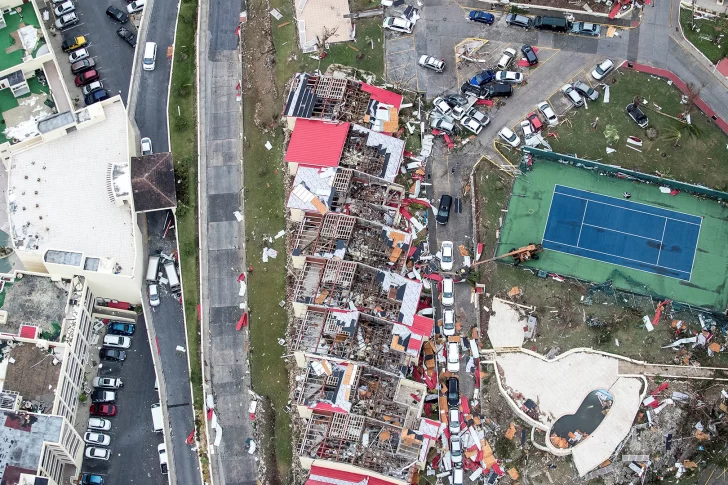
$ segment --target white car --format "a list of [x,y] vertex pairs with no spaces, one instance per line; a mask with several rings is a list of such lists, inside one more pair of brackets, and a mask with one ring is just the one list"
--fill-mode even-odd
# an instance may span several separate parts
[[444,60],[436,58],[432,56],[423,55],[419,58],[418,65],[420,66],[434,71],[438,73],[442,73],[445,68],[445,64]]
[[103,460],[108,461],[110,457],[110,450],[107,448],[103,448],[91,446],[86,448],[85,453],[85,457],[91,459]]
[[110,436],[102,433],[92,432],[86,432],[84,435],[84,441],[89,444],[99,445],[104,446],[108,446],[111,440]]
[[584,100],[572,84],[565,84],[561,89],[562,94],[568,99],[570,103],[576,107],[580,107],[584,105]]
[[103,340],[103,344],[105,347],[126,349],[130,348],[131,344],[131,339],[130,337],[114,335],[106,335]]
[[520,122],[520,126],[525,140],[528,140],[534,133],[531,123],[527,120],[524,120]]
[[447,371],[453,373],[459,372],[460,368],[460,362],[459,343],[455,342],[448,342],[447,349]]
[[63,29],[72,25],[76,24],[79,20],[75,13],[73,12],[70,13],[57,18],[55,25],[57,29]]
[[413,23],[407,19],[402,17],[386,17],[383,22],[383,28],[391,30],[397,32],[408,33],[412,33]]
[[165,442],[158,445],[158,452],[160,464],[161,473],[166,475],[168,472],[168,460]]
[[148,290],[149,302],[150,306],[155,307],[159,305],[160,301],[158,289],[158,285],[153,283],[148,285]]
[[509,145],[515,148],[519,146],[521,142],[520,138],[511,130],[507,127],[503,127],[498,133],[499,137],[503,140]]
[[614,69],[615,66],[612,60],[607,59],[596,66],[594,70],[592,71],[591,76],[597,81],[601,80]]
[[65,1],[54,8],[54,13],[57,18],[75,11],[75,7],[71,1]]
[[451,113],[452,117],[456,120],[461,120],[465,114],[465,112],[462,106],[456,105],[452,107],[452,111]]
[[450,452],[452,464],[454,468],[458,468],[462,469],[463,453],[463,449],[462,442],[460,436],[452,436],[450,442]]
[[501,82],[515,84],[519,84],[523,82],[524,77],[522,73],[511,71],[497,71],[495,77],[495,82]]
[[149,155],[153,154],[153,149],[151,140],[149,137],[145,137],[141,139],[141,149],[142,155]]
[[92,430],[109,431],[111,428],[111,421],[107,419],[100,418],[94,417],[89,418],[87,427]]
[[440,258],[441,262],[440,266],[442,271],[451,271],[453,266],[453,258],[454,246],[451,241],[442,241],[440,251],[441,255]]
[[455,435],[460,433],[461,426],[460,419],[460,412],[458,408],[450,408],[448,412],[448,421],[449,419],[448,427],[451,434]]
[[454,304],[454,282],[452,278],[444,278],[442,282],[442,304],[447,307],[452,307]]
[[73,64],[74,63],[81,60],[85,59],[89,57],[89,53],[87,49],[85,48],[75,50],[68,55],[69,63]]
[[455,321],[455,311],[451,308],[445,308],[443,311],[443,334],[447,337],[455,335],[456,328]]
[[490,119],[486,114],[474,107],[472,107],[467,111],[467,116],[474,119],[484,126],[484,127],[488,125],[490,121]]
[[545,101],[537,104],[537,108],[545,118],[549,126],[556,126],[558,123],[558,118],[549,103]]
[[121,379],[112,377],[94,377],[92,381],[92,385],[94,388],[113,389],[118,389],[123,387],[123,383]]
[[483,125],[474,119],[467,116],[464,116],[460,121],[463,126],[468,130],[474,134],[477,135],[482,131]]
[[438,97],[433,100],[433,105],[438,112],[445,116],[450,115],[452,111],[452,107],[442,97]]
[[500,70],[506,70],[516,56],[516,50],[508,47],[504,52],[497,64],[497,68]]
[[140,11],[144,9],[145,4],[145,0],[137,0],[133,1],[127,5],[127,10],[129,14],[135,13]]
[[99,81],[95,81],[82,87],[82,94],[85,96],[92,93],[92,92],[103,89],[103,84]]

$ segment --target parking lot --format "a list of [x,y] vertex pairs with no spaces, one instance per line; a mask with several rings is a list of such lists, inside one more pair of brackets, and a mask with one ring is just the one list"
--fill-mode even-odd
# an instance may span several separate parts
[[[130,78],[135,49],[117,35],[116,31],[121,25],[106,15],[106,10],[110,4],[126,12],[126,2],[122,0],[111,0],[105,3],[94,2],[89,0],[74,0],[75,12],[79,19],[78,23],[59,32],[53,24],[55,19],[50,2],[35,0],[43,18],[46,11],[49,18],[45,22],[46,29],[53,33],[50,40],[56,54],[59,66],[70,95],[77,108],[85,106],[81,90],[74,85],[75,76],[71,72],[67,53],[62,52],[61,45],[63,38],[84,36],[88,43],[86,47],[96,63],[101,82],[110,95],[120,94],[126,104],[128,98]],[[136,28],[133,24],[139,20],[131,17],[124,26],[136,34]]]
[[[144,317],[140,315],[137,320],[131,348],[127,350],[127,359],[122,363],[102,361],[97,375],[103,377],[119,377],[123,382],[123,387],[116,392],[117,415],[108,419],[112,422],[112,429],[106,433],[111,437],[110,449],[112,454],[108,461],[96,460],[85,458],[82,467],[82,472],[99,474],[105,477],[106,483],[123,483],[141,485],[167,483],[167,477],[161,474],[157,452],[157,445],[163,442],[163,435],[154,433],[152,424],[151,405],[159,401],[157,392],[154,388],[155,376],[150,347],[148,342]],[[88,402],[79,407],[79,423],[87,423],[88,411],[90,404],[90,397]],[[91,364],[99,364],[98,351],[104,336],[101,336],[97,345],[91,348]],[[89,384],[95,375],[91,373],[88,377]],[[86,429],[76,429],[82,436]]]

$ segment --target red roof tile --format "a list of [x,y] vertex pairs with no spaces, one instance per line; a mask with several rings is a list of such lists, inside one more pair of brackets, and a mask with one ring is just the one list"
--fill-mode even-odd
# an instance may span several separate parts
[[20,329],[19,336],[23,338],[35,339],[37,335],[38,327],[36,326],[25,325],[21,325]]
[[350,123],[335,124],[317,120],[297,119],[285,157],[285,161],[313,167],[338,167],[343,149],[348,134]]
[[431,337],[434,325],[434,320],[430,318],[419,315],[415,315],[410,330],[413,334],[418,335],[424,337]]
[[393,92],[380,88],[365,83],[361,83],[361,89],[364,91],[370,93],[371,98],[382,103],[394,106],[399,110],[402,103],[402,96]]
[[[308,480],[306,481],[305,485],[331,485],[331,479],[338,480],[337,484],[355,485],[392,485],[391,481],[369,476],[365,470],[362,474],[322,467],[314,465],[311,468]],[[325,479],[323,481],[317,478]]]

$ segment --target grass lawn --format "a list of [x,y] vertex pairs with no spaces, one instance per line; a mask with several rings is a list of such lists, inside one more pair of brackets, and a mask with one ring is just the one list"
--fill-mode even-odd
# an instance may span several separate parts
[[689,9],[681,8],[680,13],[680,22],[686,38],[714,64],[715,64],[723,58],[728,56],[728,36],[722,38],[721,43],[717,44],[713,41],[715,34],[724,33],[728,30],[728,22],[724,17],[717,20],[696,20],[695,23],[697,30],[692,30],[692,11]]
[[[728,190],[728,152],[726,148],[728,137],[695,107],[692,113],[692,123],[699,129],[699,135],[693,139],[684,131],[678,148],[673,147],[674,141],[668,137],[683,123],[664,115],[677,116],[686,106],[680,104],[681,94],[677,88],[668,84],[663,80],[640,73],[627,70],[614,75],[615,83],[610,85],[610,101],[608,105],[602,102],[603,92],[598,101],[590,103],[588,109],[581,108],[570,112],[567,116],[572,124],[564,123],[555,128],[559,138],[548,138],[554,151],[567,154],[575,153],[578,157],[616,165],[650,174],[661,173],[664,177],[686,182],[705,185],[720,190]],[[649,119],[649,126],[659,131],[656,140],[648,140],[645,129],[639,128],[627,115],[625,109],[635,95],[640,95],[650,103],[641,107]],[[644,143],[639,152],[626,147],[625,139],[630,135],[640,137]],[[607,156],[606,150],[609,145],[617,152]],[[592,128],[591,123],[599,117],[597,129]],[[618,140],[608,140],[607,133],[617,136]],[[662,108],[662,112],[656,111],[655,104]]]

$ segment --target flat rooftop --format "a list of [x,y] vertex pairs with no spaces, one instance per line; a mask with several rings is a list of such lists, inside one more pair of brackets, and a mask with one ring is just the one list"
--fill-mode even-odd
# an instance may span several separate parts
[[[65,307],[69,296],[69,283],[55,282],[48,277],[32,276],[25,274],[22,279],[17,279],[12,283],[5,283],[0,292],[0,310],[7,311],[7,320],[5,325],[0,325],[0,334],[21,335],[21,326],[30,327],[34,326],[39,327],[39,332],[45,333],[44,338],[51,341],[59,341]],[[22,336],[27,336],[26,331],[24,327]]]
[[21,473],[36,474],[40,461],[43,442],[59,442],[62,426],[62,418],[58,416],[5,412],[0,412],[0,471],[2,483],[8,485],[19,484]]
[[46,44],[43,36],[39,21],[32,3],[28,2],[11,9],[4,16],[6,27],[0,30],[0,48],[3,52],[0,56],[0,71],[21,65],[25,56],[30,55],[37,58],[37,52]]
[[[35,77],[25,79],[30,92],[16,98],[10,89],[0,90],[0,114],[5,122],[0,131],[0,143],[9,142],[14,143],[29,138],[38,134],[36,122],[55,113],[54,100],[47,83],[42,83],[36,75]],[[0,31],[0,38],[3,32]]]
[[[5,371],[3,390],[7,392],[15,391],[22,397],[23,403],[29,402],[35,411],[50,413],[52,409],[61,368],[61,362],[55,359],[52,353],[29,343],[11,343],[8,347],[14,346],[9,352],[5,354],[0,365],[0,372]],[[2,348],[4,354],[6,349]]]
[[17,249],[43,254],[47,262],[79,266],[85,269],[106,273],[132,275],[135,257],[134,224],[131,204],[120,200],[131,200],[130,160],[128,134],[128,118],[120,97],[115,97],[112,103],[104,105],[96,104],[77,112],[77,118],[89,124],[70,131],[66,136],[37,145],[12,156],[8,192],[11,234]]

